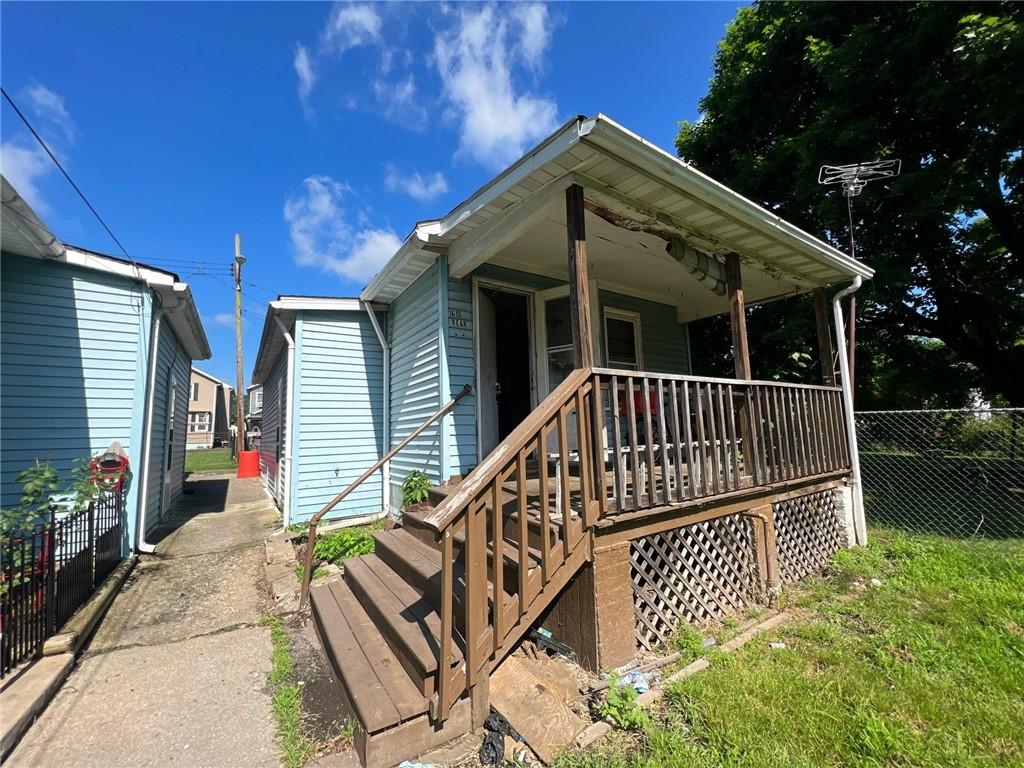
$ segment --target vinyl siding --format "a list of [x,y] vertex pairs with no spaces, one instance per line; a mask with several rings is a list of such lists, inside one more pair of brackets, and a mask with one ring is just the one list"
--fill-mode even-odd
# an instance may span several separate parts
[[448,427],[448,467],[444,475],[465,475],[477,464],[475,359],[472,292],[472,280],[468,278],[460,280],[448,278],[448,309],[446,321],[448,366],[451,395],[457,394],[467,383],[474,391],[460,401],[453,412]]
[[[149,484],[146,502],[146,523],[147,531],[155,527],[166,512],[171,510],[180,498],[183,484],[191,361],[166,322],[161,322],[157,351],[150,454],[149,459]],[[174,391],[173,404],[174,412],[170,413],[172,389]]]
[[275,362],[273,367],[263,386],[263,406],[259,455],[262,475],[268,491],[280,506],[282,502],[281,490],[279,486],[278,443],[278,428],[280,428],[281,456],[285,455],[286,432],[283,412],[286,406],[287,372],[287,348],[285,347]]
[[[307,520],[328,501],[352,482],[384,454],[383,433],[383,355],[379,340],[365,312],[321,312],[303,311],[296,321],[296,427],[294,437],[297,446],[296,469],[291,517],[292,523]],[[382,479],[379,473],[368,479],[328,515],[329,519],[358,516],[382,510]]]
[[[392,446],[400,442],[440,407],[440,383],[441,379],[438,310],[438,266],[436,262],[392,303],[390,314],[391,389],[391,426],[390,437]],[[439,425],[434,423],[391,461],[391,484],[396,487],[413,470],[423,471],[435,482],[440,482],[442,475]]]
[[[640,317],[644,369],[651,372],[682,374],[689,373],[688,335],[685,324],[680,323],[674,306],[637,298],[599,289],[599,300],[601,304],[601,337],[604,338],[604,307],[639,313]],[[603,349],[598,357],[602,362],[606,359]]]
[[50,460],[66,479],[74,461],[100,453],[116,440],[128,455],[133,478],[128,485],[126,552],[134,537],[137,517],[151,304],[150,291],[128,280],[94,271],[4,253],[0,270],[0,437],[0,505],[16,506],[22,491],[14,477],[37,459]]

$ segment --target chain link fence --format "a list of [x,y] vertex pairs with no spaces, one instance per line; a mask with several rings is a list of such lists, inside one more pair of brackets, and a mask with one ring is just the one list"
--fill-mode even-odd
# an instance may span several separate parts
[[856,413],[856,420],[866,517],[871,524],[958,536],[983,536],[993,538],[1024,537],[1024,409],[975,409],[969,410],[866,411]]

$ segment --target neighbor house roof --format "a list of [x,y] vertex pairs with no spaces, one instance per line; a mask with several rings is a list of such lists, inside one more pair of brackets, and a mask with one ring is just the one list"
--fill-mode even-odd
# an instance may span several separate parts
[[191,371],[194,374],[201,376],[215,383],[224,387],[229,390],[233,389],[232,385],[199,369],[192,365]]
[[46,226],[5,177],[0,177],[2,188],[0,192],[3,214],[0,218],[0,234],[3,251],[21,256],[76,266],[121,277],[147,286],[157,296],[160,306],[167,309],[182,308],[168,314],[166,319],[192,359],[209,359],[212,353],[188,284],[180,281],[175,273],[133,261],[118,258],[61,242]]
[[448,253],[450,274],[462,278],[486,259],[486,254],[524,233],[515,221],[524,221],[557,198],[569,184],[580,184],[591,202],[613,211],[624,211],[633,219],[672,229],[695,248],[719,256],[731,251],[757,260],[763,268],[776,271],[801,290],[874,273],[869,267],[735,192],[605,116],[575,117],[441,219],[419,222],[395,254],[361,292],[361,299],[391,302],[435,261],[438,253]]
[[[252,384],[261,386],[269,374],[278,356],[286,344],[278,324],[278,320],[287,328],[291,328],[298,311],[364,311],[363,301],[355,297],[337,297],[286,295],[279,295],[277,300],[269,302],[252,376]],[[374,304],[374,309],[381,309],[378,305]]]

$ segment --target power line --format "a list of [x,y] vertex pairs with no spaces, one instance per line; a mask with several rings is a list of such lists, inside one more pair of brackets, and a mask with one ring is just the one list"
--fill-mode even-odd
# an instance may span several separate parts
[[6,90],[0,87],[0,92],[56,166],[102,226],[128,260],[138,269],[138,265],[128,253],[126,249],[68,173],[42,138],[16,104]]

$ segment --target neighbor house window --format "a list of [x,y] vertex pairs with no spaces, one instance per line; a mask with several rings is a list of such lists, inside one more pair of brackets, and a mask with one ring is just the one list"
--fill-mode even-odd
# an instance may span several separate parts
[[211,431],[212,416],[211,412],[190,412],[189,417],[188,430],[190,433],[201,432],[207,432]]
[[643,367],[641,340],[641,324],[639,314],[622,310],[607,308],[604,313],[607,360],[608,367],[616,369],[639,370]]
[[191,399],[196,402],[199,398],[199,382],[192,382],[192,395]]
[[253,393],[253,401],[252,407],[250,410],[255,413],[262,411],[262,390],[258,390]]

